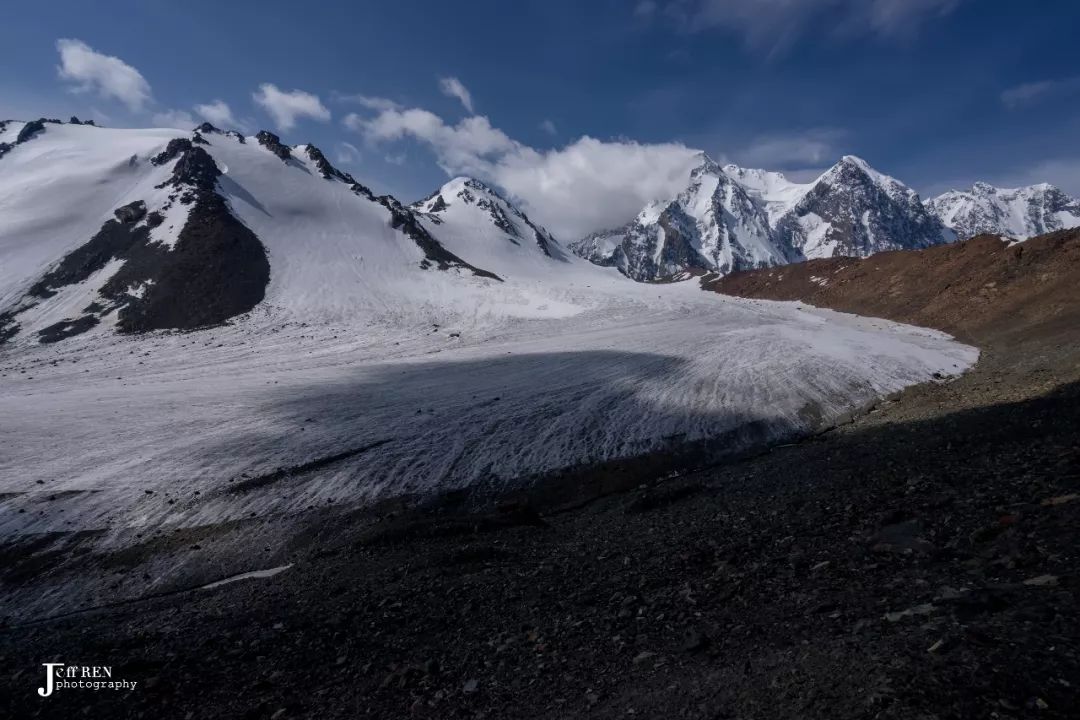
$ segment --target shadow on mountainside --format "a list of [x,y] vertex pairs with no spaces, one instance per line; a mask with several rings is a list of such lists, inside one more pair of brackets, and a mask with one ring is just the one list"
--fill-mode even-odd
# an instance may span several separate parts
[[[286,552],[261,566],[295,563],[279,575],[0,632],[0,654],[13,660],[0,706],[9,716],[50,717],[88,707],[92,716],[135,717],[166,708],[178,717],[381,717],[600,718],[647,717],[1070,717],[1080,697],[1072,678],[1080,675],[1080,560],[1076,535],[1080,522],[1080,384],[1068,359],[1052,370],[1006,381],[1023,399],[954,409],[919,387],[850,426],[716,468],[649,483],[629,494],[604,496],[573,512],[542,513],[543,485],[530,506],[517,501],[478,515],[461,515],[448,505],[411,511],[395,508],[360,524],[312,510]],[[70,690],[44,702],[33,695],[42,662],[75,657],[113,664],[116,675],[145,683],[127,695]],[[976,396],[984,384],[1003,393],[999,376],[978,371],[942,388]],[[199,540],[203,553],[234,540],[225,534]]]

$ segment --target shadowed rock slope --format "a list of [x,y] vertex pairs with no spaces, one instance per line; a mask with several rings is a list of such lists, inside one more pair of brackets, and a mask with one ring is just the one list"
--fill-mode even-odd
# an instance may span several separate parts
[[1066,230],[1038,236],[1023,243],[1005,241],[996,236],[983,235],[967,241],[913,252],[904,251],[880,253],[864,259],[842,257],[816,260],[778,268],[733,274],[724,278],[704,277],[702,286],[717,292],[751,298],[803,301],[818,306],[940,329],[977,345],[997,340],[1068,335],[1080,326],[1080,303],[1077,298],[1080,285],[1080,230]]

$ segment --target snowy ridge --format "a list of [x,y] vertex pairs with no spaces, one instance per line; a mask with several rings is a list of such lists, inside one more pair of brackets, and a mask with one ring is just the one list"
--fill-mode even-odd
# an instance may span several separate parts
[[[300,145],[295,153],[269,132],[248,138],[203,124],[194,133],[170,130],[133,131],[48,123],[29,140],[17,143],[0,160],[0,213],[6,221],[0,231],[0,336],[18,342],[54,341],[78,333],[197,327],[222,321],[260,305],[260,314],[318,321],[383,310],[394,296],[419,306],[461,301],[469,309],[477,304],[468,298],[485,282],[498,282],[498,277],[457,257],[426,232],[412,212],[387,195],[378,197],[330,165],[316,148]],[[24,123],[9,123],[4,134],[23,133]],[[177,292],[186,294],[180,310],[163,307],[177,302]],[[165,277],[172,278],[169,287],[154,288]]]
[[967,191],[949,191],[926,202],[928,210],[962,239],[985,233],[994,234],[1021,240],[1049,232],[1080,226],[1080,200],[1070,197],[1054,186],[1044,183],[1018,188],[998,188],[980,181]]

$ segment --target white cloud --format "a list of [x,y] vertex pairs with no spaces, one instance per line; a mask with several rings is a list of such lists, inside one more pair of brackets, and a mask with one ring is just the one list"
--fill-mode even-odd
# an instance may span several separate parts
[[321,121],[330,121],[331,113],[322,103],[318,96],[301,90],[283,91],[272,83],[263,83],[257,92],[252,95],[254,101],[269,113],[280,130],[289,130],[295,127],[298,119],[305,117]]
[[346,126],[362,134],[369,143],[392,142],[408,137],[422,141],[435,150],[440,165],[449,173],[483,174],[492,157],[512,152],[518,145],[502,131],[492,127],[485,116],[470,116],[453,126],[445,124],[442,118],[427,110],[414,108],[405,110],[386,110],[371,118],[364,118],[356,114],[349,114],[344,121]]
[[560,149],[540,151],[513,140],[483,116],[468,117],[453,125],[427,110],[414,108],[383,111],[370,118],[350,113],[344,125],[360,133],[370,145],[378,145],[408,139],[417,141],[432,149],[440,166],[450,175],[471,174],[498,185],[514,197],[532,215],[563,239],[575,239],[589,232],[623,224],[637,214],[646,203],[674,195],[685,184],[700,152],[679,143],[643,144],[627,140],[605,141],[585,136]]
[[194,127],[198,124],[188,111],[171,109],[160,112],[154,114],[152,118],[153,124],[158,127],[182,129],[188,130]]
[[539,125],[540,129],[546,133],[553,136],[558,134],[557,128],[554,122],[549,119],[544,119]]
[[742,35],[746,46],[775,53],[784,49],[800,36],[825,30],[851,36],[872,35],[892,38],[909,35],[926,21],[949,14],[965,0],[672,0],[665,9],[667,14],[689,30],[696,31],[719,27],[726,28]]
[[233,129],[243,127],[244,123],[239,122],[235,117],[231,109],[227,103],[219,99],[206,104],[199,104],[194,107],[197,114],[207,121],[221,129]]
[[1045,99],[1080,91],[1080,75],[1069,78],[1031,82],[1018,85],[1007,89],[1001,93],[1001,102],[1011,109],[1035,103]]
[[56,44],[61,63],[57,68],[60,78],[76,83],[75,90],[82,92],[96,92],[103,97],[116,99],[123,103],[132,111],[141,111],[152,99],[150,85],[138,70],[116,57],[99,53],[83,42],[75,39],[59,39]]
[[439,84],[441,92],[448,97],[453,97],[458,99],[466,110],[470,113],[474,112],[471,94],[459,79],[455,77],[445,77],[440,79]]

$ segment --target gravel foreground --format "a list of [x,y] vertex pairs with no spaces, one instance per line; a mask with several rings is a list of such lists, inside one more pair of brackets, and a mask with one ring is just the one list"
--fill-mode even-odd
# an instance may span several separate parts
[[[340,519],[266,566],[290,566],[278,574],[0,630],[0,717],[182,718],[965,718],[1076,717],[1080,702],[1080,550],[1080,358],[1073,312],[1018,330],[996,332],[992,317],[971,334],[985,352],[976,369],[954,381],[910,388],[847,426],[723,466],[682,474],[566,505],[554,486],[480,514],[465,515],[448,507],[392,515],[373,526]],[[138,682],[135,690],[62,690],[40,699],[44,662],[111,666],[115,678]]]

